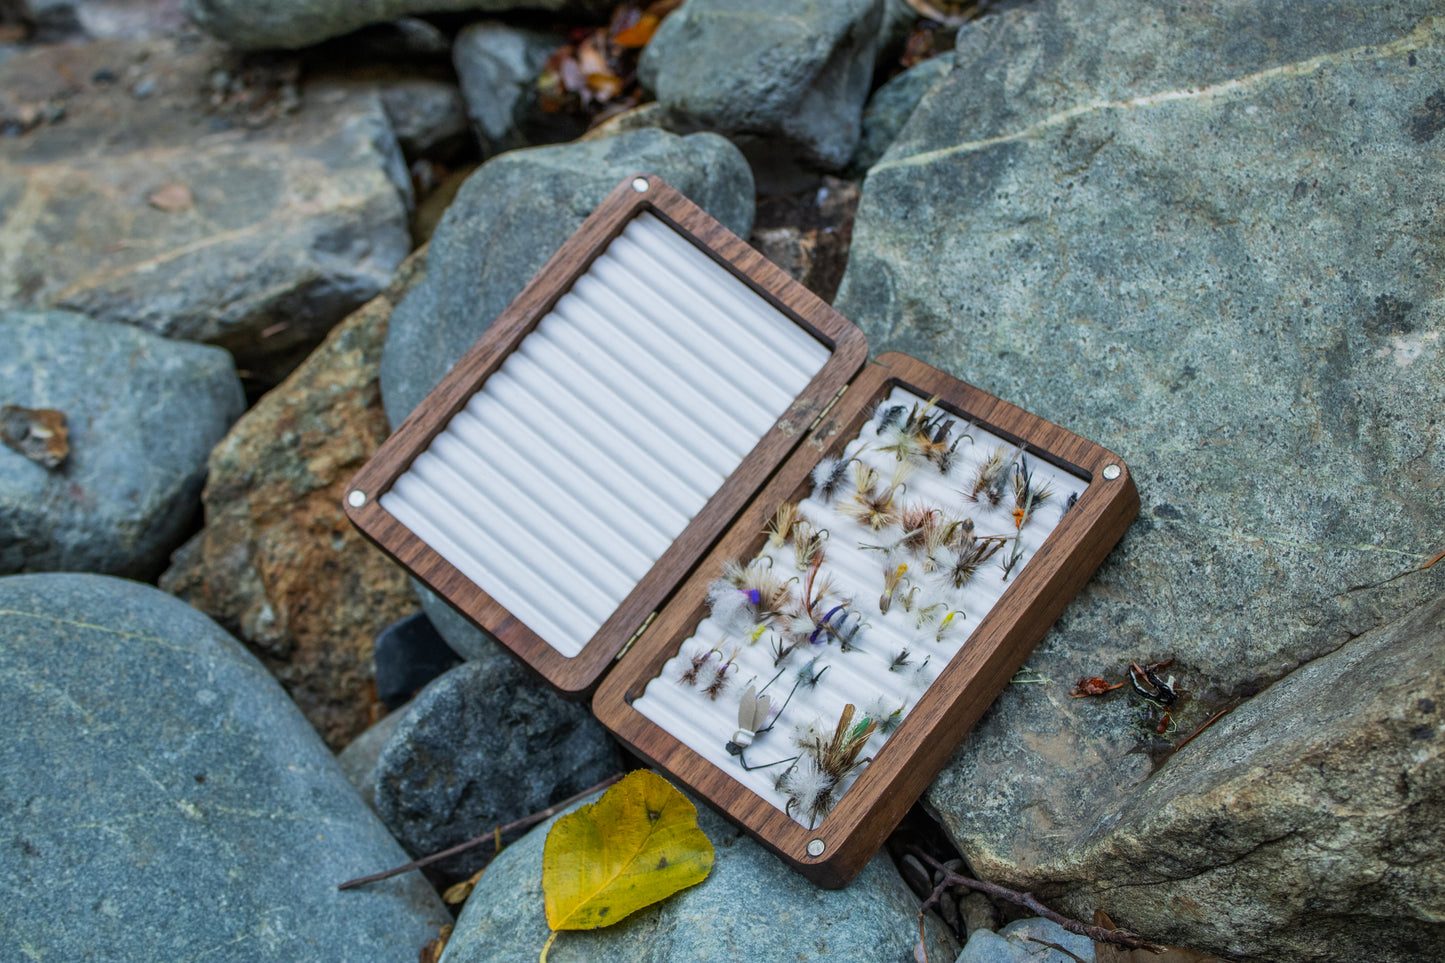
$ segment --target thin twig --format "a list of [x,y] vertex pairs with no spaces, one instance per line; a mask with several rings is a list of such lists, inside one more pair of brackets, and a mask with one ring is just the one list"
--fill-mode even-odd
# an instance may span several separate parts
[[421,868],[432,863],[475,847],[489,840],[495,840],[499,850],[501,834],[531,826],[548,818],[556,813],[591,794],[607,788],[619,781],[624,775],[620,773],[609,777],[582,792],[545,809],[449,848],[388,870],[344,882],[338,886],[338,890],[346,890],[389,878]]
[[1197,728],[1197,729],[1175,746],[1174,750],[1175,754],[1179,751],[1193,739],[1228,712],[1228,708],[1220,710]]
[[1069,932],[1085,936],[1096,942],[1111,943],[1133,949],[1144,949],[1157,953],[1165,952],[1163,948],[1135,934],[1119,930],[1110,930],[1097,926],[1087,925],[1059,914],[1040,903],[1031,893],[1021,893],[993,883],[977,880],[957,874],[917,847],[909,847],[909,851],[924,861],[935,871],[943,873],[943,878],[920,908],[921,913],[935,906],[945,889],[951,886],[959,886],[983,892],[1027,908],[1037,914],[1056,923]]
[[1445,558],[1445,551],[1443,551],[1437,555],[1420,567],[1421,570],[1428,569],[1438,562]]
[[1080,963],[1087,963],[1084,959],[1066,948],[1060,944],[1030,936],[1024,936],[1025,940],[1037,943],[1058,951],[1072,958]]

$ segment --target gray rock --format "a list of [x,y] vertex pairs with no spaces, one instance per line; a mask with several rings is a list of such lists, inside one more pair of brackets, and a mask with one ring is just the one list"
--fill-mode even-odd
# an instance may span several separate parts
[[[884,159],[869,170],[838,308],[864,326],[875,350],[903,349],[1122,453],[1142,490],[1143,515],[1029,661],[1051,684],[1009,687],[929,792],[972,866],[986,877],[1042,892],[1113,880],[1100,853],[1130,851],[1114,825],[1170,751],[1137,698],[1069,699],[1066,690],[1081,675],[1123,680],[1128,664],[1173,658],[1184,697],[1175,710],[1176,743],[1213,714],[1374,627],[1388,624],[1445,592],[1445,571],[1418,567],[1436,553],[1445,513],[1436,485],[1445,472],[1445,356],[1441,344],[1445,260],[1435,199],[1441,195],[1439,79],[1423,68],[1445,52],[1434,4],[1335,0],[1300,18],[1286,4],[1225,3],[1201,11],[1098,1],[1032,4],[962,30],[954,70],[925,97]],[[1310,928],[1343,936],[1330,958],[1383,958],[1351,941],[1378,932],[1360,916],[1318,916],[1304,902],[1231,940],[1214,928],[1272,892],[1294,892],[1325,856],[1255,865],[1253,879],[1226,868],[1233,834],[1269,799],[1275,834],[1295,840],[1303,815],[1283,802],[1307,772],[1256,781],[1249,804],[1219,805],[1216,822],[1191,824],[1197,848],[1185,859],[1177,841],[1132,852],[1142,871],[1170,880],[1198,879],[1193,902],[1156,930],[1147,887],[1113,886],[1104,905],[1121,924],[1206,950],[1249,944],[1269,958],[1290,958]],[[1360,912],[1405,913],[1395,924],[1420,933],[1431,913],[1391,903]],[[1222,735],[1210,730],[1165,767],[1180,765]],[[1341,868],[1374,861],[1363,848],[1337,850]],[[1220,770],[1205,784],[1233,785]]]
[[464,149],[468,128],[466,105],[457,86],[447,81],[423,78],[408,78],[381,84],[381,101],[403,154],[408,158],[424,157],[445,160],[455,156]]
[[100,323],[67,312],[0,312],[0,400],[26,408],[59,410],[66,416],[70,453],[58,469],[50,470],[7,447],[0,447],[0,573],[67,570],[154,577],[198,513],[208,454],[244,409],[244,397],[230,357],[220,349],[168,341],[129,327]]
[[337,761],[347,779],[368,806],[375,807],[375,794],[377,778],[377,760],[406,713],[405,706],[388,714],[349,743],[337,756]]
[[364,5],[345,0],[184,0],[187,13],[206,31],[236,48],[250,50],[278,48],[298,49],[366,26],[411,14],[458,12],[488,13],[513,10],[534,10],[561,14],[568,18],[603,19],[613,5],[612,0],[372,0]]
[[[261,383],[273,384],[342,317],[380,291],[411,246],[406,220],[410,189],[404,163],[376,93],[324,82],[301,87],[299,110],[286,114],[279,96],[248,112],[223,97],[215,108],[201,95],[231,56],[216,43],[188,41],[113,41],[33,48],[0,64],[0,117],[8,104],[43,103],[63,94],[64,121],[39,127],[24,136],[0,138],[0,228],[6,236],[6,270],[0,273],[0,305],[70,309],[171,337],[222,345]],[[152,95],[137,100],[130,91],[145,78],[157,82]],[[113,72],[116,83],[75,83],[102,70]],[[139,60],[167,68],[131,75]]]
[[[644,129],[601,140],[512,152],[489,160],[464,184],[432,239],[425,283],[399,304],[391,319],[381,366],[382,396],[393,426],[403,419],[508,304],[594,208],[625,177],[644,170],[659,175],[738,234],[746,236],[751,226],[754,202],[751,178],[743,156],[723,138],[708,133],[682,138],[654,129]],[[449,644],[465,655],[464,645],[446,635]]]
[[[956,963],[1076,963],[1080,960],[1090,963],[1096,958],[1094,944],[1089,938],[1070,933],[1058,924],[1044,918],[1030,918],[1013,922],[997,933],[986,930],[973,931]],[[1061,945],[1068,953],[1062,952],[1045,944]]]
[[470,25],[460,32],[453,47],[453,58],[473,130],[484,157],[529,145],[570,140],[585,132],[586,122],[571,113],[546,113],[541,110],[536,81],[551,53],[565,42],[563,35],[514,27],[503,23],[486,21]]
[[[788,960],[793,961],[901,961],[913,959],[912,948],[919,940],[918,903],[885,854],[874,858],[846,889],[831,892],[814,886],[706,807],[699,806],[698,824],[716,849],[710,878],[612,926],[592,931],[562,931],[548,955],[556,963],[586,960],[595,963],[672,963],[676,961]],[[547,832],[558,816],[541,825],[502,852],[484,874],[466,904],[442,959],[445,963],[533,963],[548,935],[541,888],[542,854]],[[929,918],[929,960],[952,960],[958,948]]]
[[1445,701],[1445,598],[1396,623],[1369,632],[1291,673],[1203,733],[1100,822],[1107,830],[1082,843],[1067,867],[1075,875],[1059,881],[1066,860],[1054,858],[1033,878],[1049,878],[1060,910],[1080,917],[1103,907],[1120,925],[1168,942],[1251,960],[1377,961],[1403,963],[1437,957],[1445,896],[1445,728],[1440,714]]
[[[438,678],[414,699],[376,760],[375,807],[383,822],[414,856],[427,855],[488,832],[582,792],[622,769],[622,760],[612,740],[583,703],[568,702],[540,682],[507,653],[497,648],[490,656],[469,661]],[[446,876],[465,879],[487,864],[494,853],[485,845],[434,865]]]
[[176,34],[188,28],[181,0],[8,0],[0,5],[0,12],[7,19],[22,22],[31,30],[30,41],[40,43],[72,42],[97,38],[163,36]]
[[860,117],[870,85],[882,13],[882,0],[835,0],[826,4],[807,0],[692,0],[662,22],[640,60],[639,77],[667,108],[687,115],[728,136],[781,142],[806,161],[831,169],[842,168],[853,154],[860,135]]
[[886,151],[903,127],[925,93],[946,75],[952,67],[952,57],[945,55],[927,60],[896,76],[876,91],[869,100],[862,116],[861,139],[852,161],[853,168],[864,169],[872,166]]
[[7,845],[0,849],[0,869],[9,889],[1,915],[10,957],[25,959],[104,959],[118,963],[197,958],[224,963],[410,960],[448,917],[435,894],[418,876],[402,877],[355,891],[337,892],[337,883],[405,860],[405,856],[347,783],[330,754],[273,679],[244,649],[202,614],[150,587],[96,575],[38,575],[0,579],[0,726],[0,811],[5,811]]

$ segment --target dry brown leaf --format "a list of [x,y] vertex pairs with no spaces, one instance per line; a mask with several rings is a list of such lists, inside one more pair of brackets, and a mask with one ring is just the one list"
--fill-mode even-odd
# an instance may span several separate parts
[[5,405],[0,411],[0,439],[5,445],[50,470],[55,470],[63,464],[70,451],[67,420],[64,413],[53,409],[32,409],[14,405]]
[[468,879],[454,884],[446,889],[442,898],[449,905],[458,905],[465,902],[486,870],[482,869]]
[[185,185],[177,183],[169,183],[152,192],[147,199],[149,204],[159,210],[171,213],[179,212],[191,209],[194,205],[192,194]]
[[633,49],[643,47],[650,41],[660,22],[659,17],[644,13],[635,24],[617,33],[612,41],[620,46]]
[[418,963],[438,963],[453,932],[454,926],[449,924],[441,926],[438,937],[425,944],[419,954]]

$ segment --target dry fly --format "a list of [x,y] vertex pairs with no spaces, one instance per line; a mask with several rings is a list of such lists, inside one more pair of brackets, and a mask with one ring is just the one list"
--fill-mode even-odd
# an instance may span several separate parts
[[825,503],[831,502],[845,484],[849,462],[844,460],[833,458],[824,458],[812,470],[813,493]]
[[771,548],[778,548],[787,542],[792,535],[795,526],[798,520],[797,513],[797,505],[793,503],[783,503],[777,508],[774,519],[763,532],[768,538],[767,545]]
[[961,589],[971,579],[978,569],[1002,548],[1008,539],[1002,536],[974,537],[971,523],[962,538],[953,561],[946,574],[947,579],[955,589]]
[[907,580],[903,577],[909,568],[906,563],[899,565],[891,571],[885,571],[883,591],[879,599],[879,605],[880,613],[885,614],[889,611],[896,590],[901,582]]
[[1031,518],[1036,508],[1050,497],[1053,489],[1047,484],[1040,488],[1034,484],[1033,474],[1028,468],[1027,459],[1020,459],[1013,476],[1013,484],[1015,499],[1015,508],[1013,513],[1016,529],[1021,529]]
[[972,501],[984,500],[995,506],[1001,501],[1007,477],[1007,469],[1021,449],[1000,445],[978,466],[971,488],[965,495]]
[[789,798],[785,810],[791,816],[795,808],[807,819],[810,828],[831,810],[836,801],[839,782],[869,760],[857,758],[877,727],[877,721],[868,716],[854,725],[855,706],[850,703],[845,705],[833,734],[826,740],[815,727],[798,742],[802,752],[795,763],[779,777],[775,787]]
[[824,544],[828,536],[827,530],[815,530],[809,522],[801,519],[794,523],[792,530],[794,551],[796,567],[800,570],[806,570],[815,560],[823,558]]

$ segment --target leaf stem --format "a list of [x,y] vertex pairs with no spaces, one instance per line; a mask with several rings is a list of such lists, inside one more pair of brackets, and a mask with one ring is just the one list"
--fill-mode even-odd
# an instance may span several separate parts
[[539,958],[539,963],[547,963],[547,957],[549,951],[560,931],[552,930],[548,938],[541,951]]

